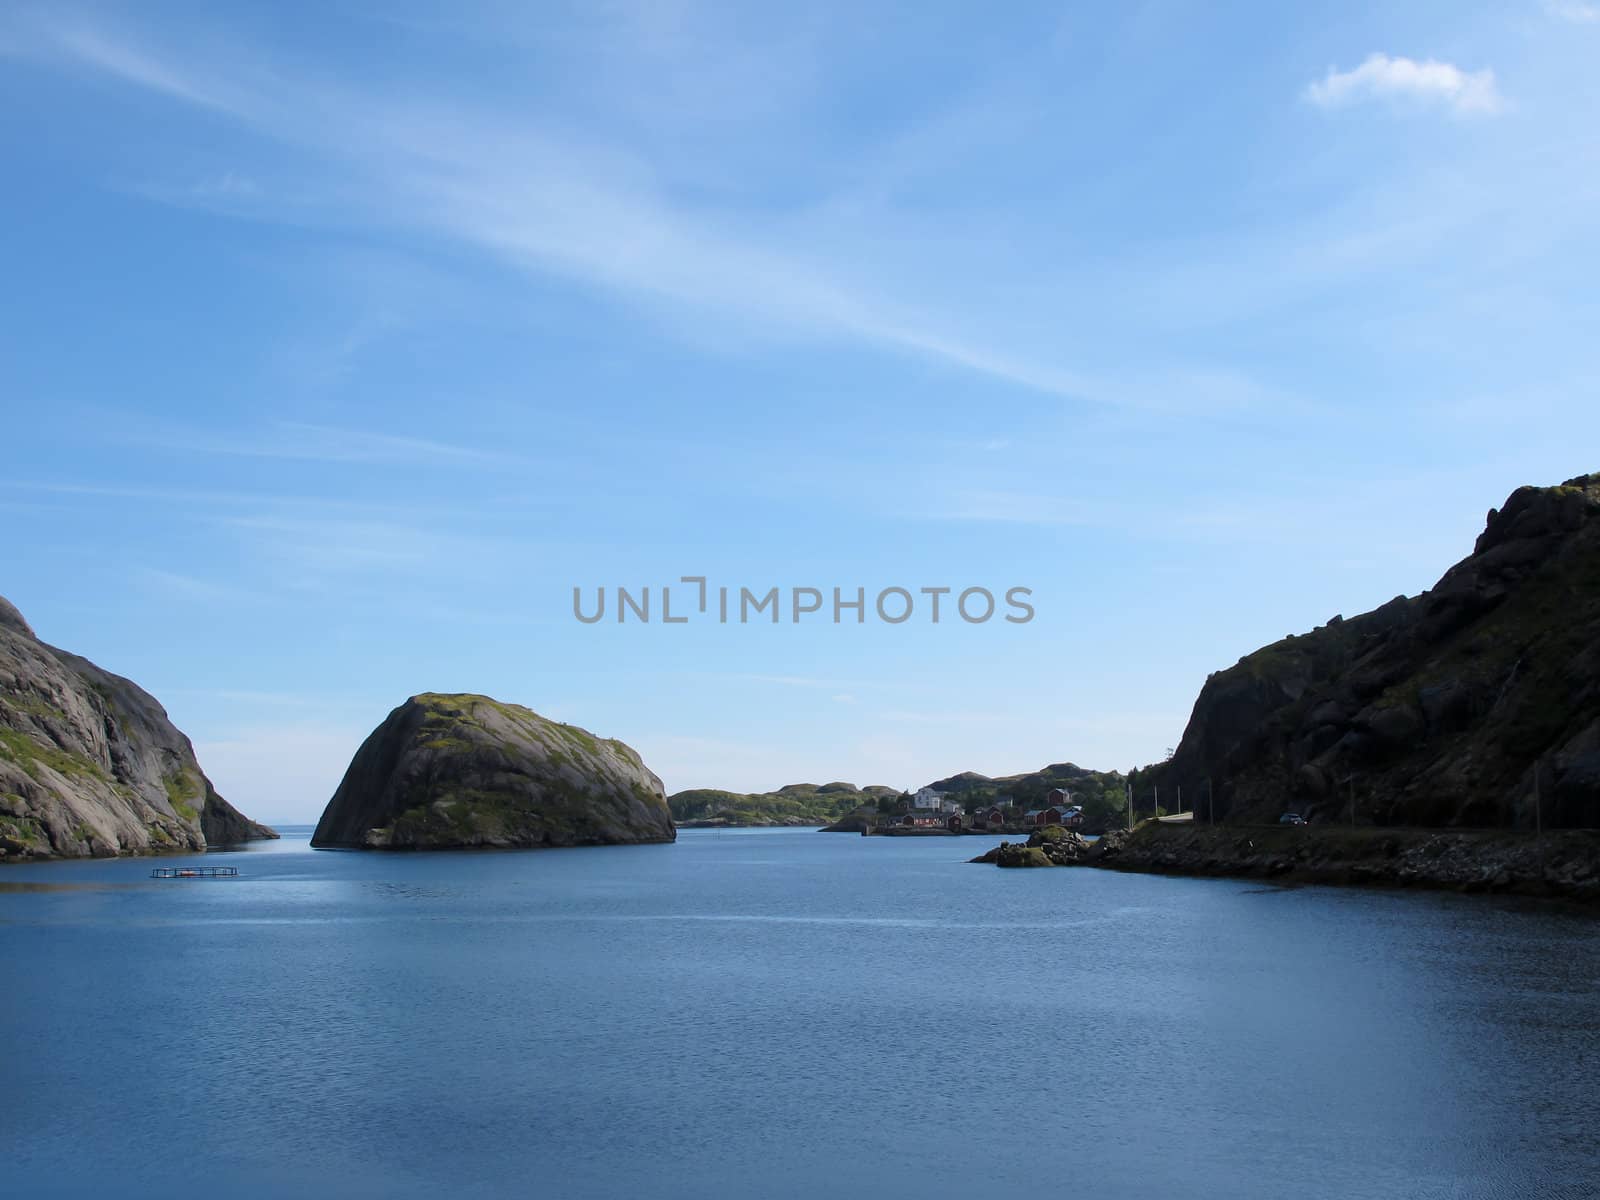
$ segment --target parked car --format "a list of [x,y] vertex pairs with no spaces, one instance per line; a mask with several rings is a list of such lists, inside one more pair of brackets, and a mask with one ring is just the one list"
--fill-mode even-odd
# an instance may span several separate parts
[[1280,818],[1280,824],[1289,825],[1304,825],[1308,822],[1299,814],[1294,812],[1289,812],[1283,814]]

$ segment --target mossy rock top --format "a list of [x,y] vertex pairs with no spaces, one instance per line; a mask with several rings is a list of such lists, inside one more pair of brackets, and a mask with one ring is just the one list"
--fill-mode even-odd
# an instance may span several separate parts
[[318,848],[431,849],[544,847],[674,841],[675,833],[661,782],[631,747],[484,695],[429,693],[413,696],[391,712],[361,746],[323,814],[311,841]]

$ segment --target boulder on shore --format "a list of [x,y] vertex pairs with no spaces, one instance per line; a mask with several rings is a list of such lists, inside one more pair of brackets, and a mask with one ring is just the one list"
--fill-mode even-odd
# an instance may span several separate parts
[[968,860],[974,863],[991,863],[1003,867],[1042,867],[1075,865],[1085,862],[1090,858],[1094,845],[1076,832],[1066,830],[1059,826],[1049,826],[1031,833],[1026,843],[1015,843],[1004,841],[987,853]]

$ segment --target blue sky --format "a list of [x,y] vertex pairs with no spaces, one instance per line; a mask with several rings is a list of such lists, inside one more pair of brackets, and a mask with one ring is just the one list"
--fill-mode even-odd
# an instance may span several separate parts
[[[135,679],[162,699],[225,796],[267,821],[314,820],[361,739],[396,702],[419,690],[479,690],[633,743],[668,785],[764,789],[799,780],[916,785],[964,768],[999,774],[1063,760],[1125,770],[1176,744],[1203,678],[1264,642],[1426,587],[1469,549],[1487,510],[1515,487],[1599,468],[1599,3],[965,5],[20,3],[0,14],[3,270],[0,382],[6,445],[4,593],[45,637]],[[661,586],[689,573],[740,587],[1031,587],[1031,624],[578,625],[571,588]]]

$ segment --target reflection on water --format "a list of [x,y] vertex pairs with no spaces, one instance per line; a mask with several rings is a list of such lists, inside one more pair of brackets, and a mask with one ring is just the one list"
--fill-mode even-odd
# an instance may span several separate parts
[[1600,927],[1588,912],[1479,897],[1250,886],[1083,871],[1004,872],[963,862],[988,840],[876,839],[785,831],[686,831],[677,845],[515,854],[370,855],[309,852],[304,835],[219,858],[241,867],[238,880],[148,881],[149,860],[30,865],[0,875],[0,1030],[0,1149],[8,1195],[151,1197],[204,1178],[239,1196],[799,1197],[944,1198],[1038,1192],[1103,1197],[1591,1197],[1600,1162],[1589,1109],[1600,1056]]
[[124,883],[89,881],[80,882],[62,881],[28,881],[0,879],[0,894],[11,893],[37,893],[107,891],[131,888],[138,885],[130,883]]

